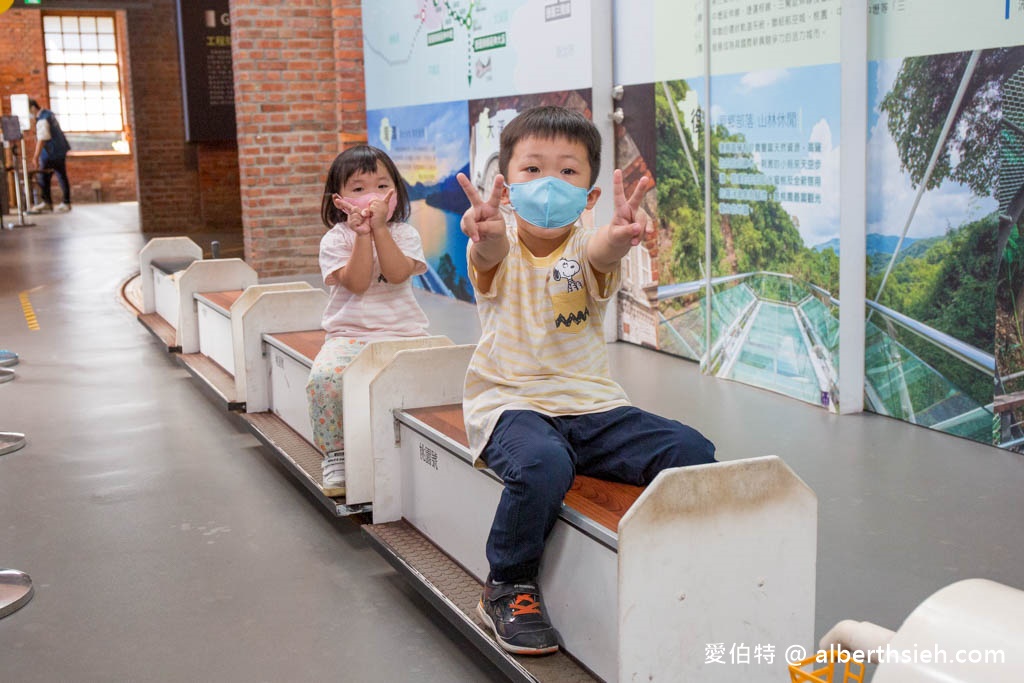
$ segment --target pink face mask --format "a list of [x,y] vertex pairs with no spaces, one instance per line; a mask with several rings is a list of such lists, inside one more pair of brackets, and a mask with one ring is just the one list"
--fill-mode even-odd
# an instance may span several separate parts
[[[342,200],[357,207],[358,209],[363,210],[369,208],[370,203],[376,200],[383,200],[385,195],[373,193],[366,193],[356,197],[342,197]],[[397,207],[397,193],[393,193],[388,205],[389,209],[387,219],[389,222]]]

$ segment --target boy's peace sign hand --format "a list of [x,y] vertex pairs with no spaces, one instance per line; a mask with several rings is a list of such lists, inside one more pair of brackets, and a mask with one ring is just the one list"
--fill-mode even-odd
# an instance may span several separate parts
[[383,199],[375,199],[371,201],[368,208],[363,211],[363,216],[367,218],[370,224],[370,228],[377,230],[387,227],[389,208],[390,201],[395,194],[395,189],[393,188],[388,190]]
[[654,229],[648,216],[639,209],[641,201],[651,186],[651,182],[648,176],[642,176],[628,200],[625,195],[621,169],[615,169],[613,176],[613,191],[614,209],[612,218],[609,225],[609,241],[616,247],[636,246],[653,235]]
[[336,194],[334,197],[334,202],[336,207],[344,211],[347,215],[347,224],[357,235],[368,234],[371,232],[371,228],[364,216],[361,209]]
[[464,174],[458,173],[457,179],[464,192],[471,203],[471,207],[465,212],[461,222],[462,231],[475,243],[485,240],[500,238],[504,236],[506,232],[505,221],[499,208],[505,180],[501,174],[496,174],[488,201],[484,201],[478,191]]

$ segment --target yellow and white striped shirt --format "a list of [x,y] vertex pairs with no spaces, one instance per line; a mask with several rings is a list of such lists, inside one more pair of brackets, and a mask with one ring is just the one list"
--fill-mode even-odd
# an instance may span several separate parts
[[480,293],[476,272],[470,260],[468,271],[476,292],[482,335],[467,372],[464,395],[464,415],[470,447],[476,466],[484,466],[479,456],[501,414],[506,410],[527,409],[553,416],[600,412],[630,404],[624,390],[610,378],[606,345],[603,336],[603,318],[606,305],[618,287],[620,278],[618,269],[606,275],[603,292],[587,257],[587,244],[596,231],[575,225],[563,245],[544,258],[536,257],[519,241],[514,219],[508,225],[509,252],[497,269],[489,293]]

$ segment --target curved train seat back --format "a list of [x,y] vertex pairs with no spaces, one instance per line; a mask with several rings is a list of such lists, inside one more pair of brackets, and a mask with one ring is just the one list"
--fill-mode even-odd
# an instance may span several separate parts
[[[733,678],[720,678],[721,671],[706,669],[705,646],[714,633],[713,642],[781,644],[809,642],[813,635],[818,503],[813,492],[775,455],[665,470],[645,489],[578,476],[547,543],[540,578],[549,614],[561,634],[565,650],[604,680],[783,680],[787,673],[785,661],[736,666]],[[477,595],[488,569],[484,548],[502,484],[491,471],[473,468],[461,419],[462,380],[474,346],[399,352],[370,384],[374,461],[373,525],[364,528],[385,556],[402,557],[392,565],[414,567],[406,574],[418,581],[429,575],[443,577],[462,570],[470,584],[453,588],[455,595]],[[453,562],[452,571],[413,566],[437,548],[433,564]],[[459,617],[469,631],[481,628],[469,611]]]

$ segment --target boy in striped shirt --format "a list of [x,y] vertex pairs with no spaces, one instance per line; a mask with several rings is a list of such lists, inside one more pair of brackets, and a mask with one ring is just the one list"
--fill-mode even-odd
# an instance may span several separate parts
[[490,570],[477,611],[504,649],[519,654],[545,654],[558,650],[558,636],[542,607],[537,578],[544,545],[576,473],[644,486],[665,468],[714,462],[714,445],[692,427],[632,407],[623,389],[610,378],[602,321],[604,310],[619,285],[619,262],[631,248],[654,231],[647,216],[637,209],[651,182],[643,177],[627,200],[620,170],[612,178],[615,209],[611,223],[598,229],[584,229],[577,221],[583,210],[593,208],[601,193],[595,182],[600,163],[600,133],[582,114],[560,107],[538,107],[521,113],[501,131],[498,177],[486,202],[463,174],[458,180],[472,203],[461,224],[468,237],[469,274],[476,293],[482,335],[467,372],[464,402],[466,428],[476,465],[490,467],[505,483],[486,547]]

